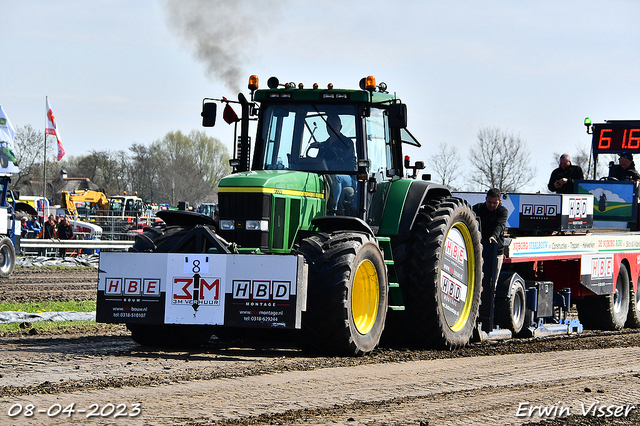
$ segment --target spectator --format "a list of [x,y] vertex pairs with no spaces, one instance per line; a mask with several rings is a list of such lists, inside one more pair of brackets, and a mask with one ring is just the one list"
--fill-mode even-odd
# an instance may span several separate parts
[[[48,220],[41,229],[39,236],[39,238],[55,240],[57,237],[57,228],[55,220],[53,215],[49,215]],[[39,256],[46,256],[46,249],[43,248],[39,250]]]
[[611,166],[609,172],[609,177],[614,178],[620,181],[631,180],[635,181],[640,179],[640,175],[635,168],[635,164],[633,160],[633,154],[628,152],[624,152],[619,154],[619,164]]
[[21,218],[21,238],[26,238],[28,232],[27,225],[27,219],[28,218],[25,217]]
[[570,156],[567,154],[563,154],[560,158],[559,167],[555,169],[552,173],[548,184],[548,188],[551,192],[555,192],[559,194],[571,194],[575,192],[574,185],[574,180],[580,180],[584,178],[583,171],[579,166],[575,166],[571,164]]
[[30,221],[28,221],[26,226],[27,230],[27,238],[36,238],[36,236],[40,233],[41,227],[37,220],[35,216],[32,216]]
[[[65,215],[61,215],[57,228],[58,234],[58,238],[61,240],[71,240],[73,237],[73,230],[71,225],[68,221]],[[59,253],[60,257],[65,257],[66,253],[66,248],[60,248]]]

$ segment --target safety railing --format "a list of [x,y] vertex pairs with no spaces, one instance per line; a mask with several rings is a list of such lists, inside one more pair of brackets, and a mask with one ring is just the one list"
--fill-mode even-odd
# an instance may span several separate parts
[[134,240],[67,240],[35,239],[20,239],[20,247],[23,249],[88,249],[112,250],[126,250],[134,244]]

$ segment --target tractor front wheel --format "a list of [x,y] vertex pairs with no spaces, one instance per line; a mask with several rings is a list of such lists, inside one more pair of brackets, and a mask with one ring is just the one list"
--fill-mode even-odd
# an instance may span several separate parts
[[318,233],[302,241],[299,251],[303,254],[309,265],[308,306],[302,317],[302,328],[298,334],[298,342],[304,350],[328,354],[357,356],[372,352],[377,346],[384,328],[388,304],[388,288],[386,267],[382,253],[375,238],[368,234],[353,232],[336,232],[331,234],[325,233]]

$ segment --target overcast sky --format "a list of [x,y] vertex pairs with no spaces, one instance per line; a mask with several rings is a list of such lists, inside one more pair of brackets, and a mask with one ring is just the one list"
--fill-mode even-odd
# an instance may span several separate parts
[[[396,1],[352,1],[146,0],[91,0],[24,1],[0,0],[2,15],[2,65],[0,69],[0,103],[15,127],[28,124],[45,129],[45,96],[49,97],[67,155],[85,155],[91,150],[126,150],[133,142],[149,144],[173,130],[188,131],[201,128],[200,113],[202,98],[223,96],[236,99],[238,91],[245,91],[249,74],[258,74],[263,88],[272,74],[282,80],[355,89],[362,76],[374,75],[409,106],[409,128],[424,147],[410,152],[413,160],[427,160],[441,142],[456,147],[465,169],[469,171],[468,153],[481,127],[496,127],[526,140],[537,176],[525,190],[545,190],[555,152],[576,153],[576,147],[591,143],[582,123],[587,115],[595,122],[611,119],[640,119],[640,1],[606,1]],[[204,131],[231,146],[233,129],[221,120],[215,128]]]

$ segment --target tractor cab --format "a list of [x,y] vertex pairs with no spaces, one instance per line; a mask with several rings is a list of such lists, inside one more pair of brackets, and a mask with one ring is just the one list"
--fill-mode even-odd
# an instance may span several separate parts
[[[240,119],[232,109],[233,100],[208,98],[203,101],[203,126],[215,125],[216,101],[226,104],[223,117],[226,121],[240,123],[240,134],[234,157],[230,162],[235,172],[220,181],[220,233],[232,241],[250,244],[248,240],[224,233],[231,230],[238,231],[239,218],[250,214],[237,206],[244,203],[255,202],[250,226],[261,228],[252,221],[273,222],[267,211],[282,206],[283,221],[292,220],[291,225],[309,229],[309,222],[316,217],[351,217],[360,219],[375,231],[379,228],[383,212],[381,207],[392,182],[402,177],[405,167],[413,168],[403,160],[401,143],[421,146],[406,128],[406,106],[393,95],[388,93],[386,83],[377,84],[374,77],[362,78],[359,90],[335,89],[331,83],[324,89],[315,84],[310,88],[292,83],[281,84],[276,77],[269,78],[267,89],[258,89],[258,78],[254,76],[250,77],[251,102],[240,94],[238,102],[243,110]],[[253,150],[253,160],[249,158],[251,141],[248,128],[250,120],[258,122]],[[293,197],[292,201],[280,201],[274,206],[275,198],[262,196],[266,193]],[[258,194],[255,201],[250,201],[251,193]],[[267,240],[265,235],[261,240],[263,246]],[[252,244],[259,244],[256,236]],[[283,249],[291,246],[285,242]]]

